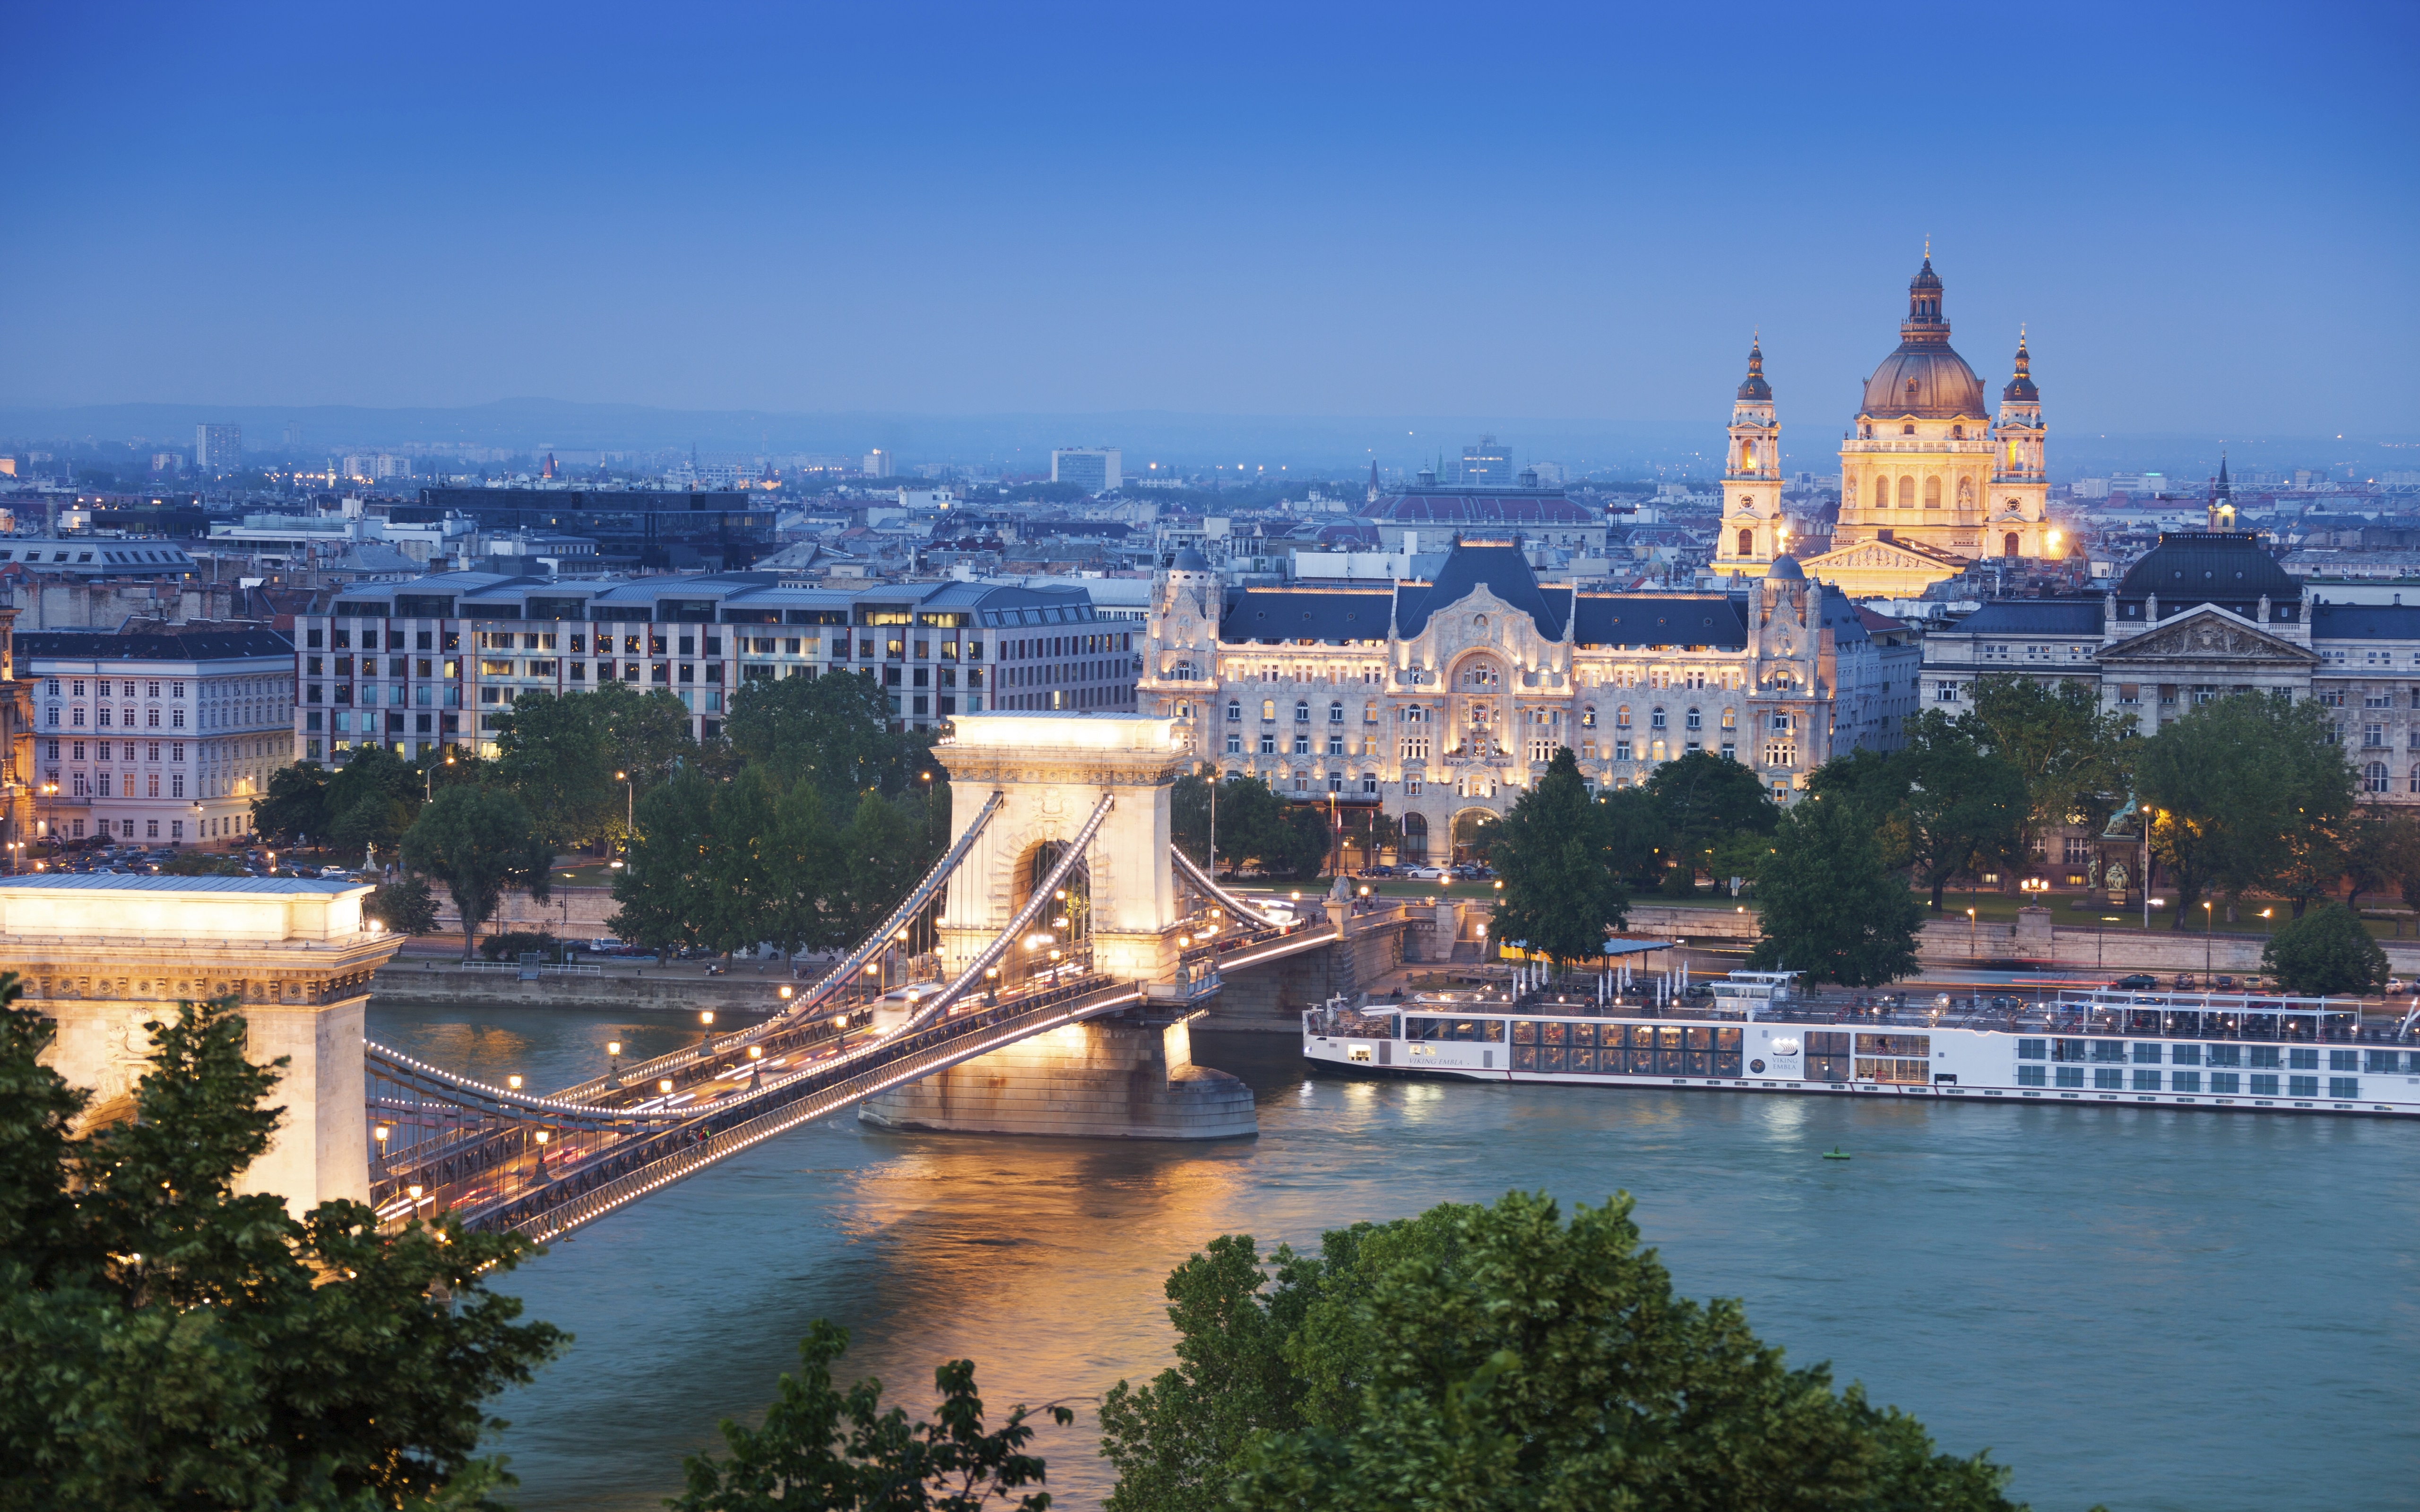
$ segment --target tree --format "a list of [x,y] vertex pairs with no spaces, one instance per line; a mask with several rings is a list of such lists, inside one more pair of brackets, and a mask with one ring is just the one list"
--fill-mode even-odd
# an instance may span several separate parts
[[538,817],[544,837],[557,849],[567,850],[594,843],[620,831],[623,819],[623,783],[615,779],[615,752],[603,726],[611,695],[582,692],[559,695],[540,690],[523,692],[513,705],[494,717],[497,748],[495,778]]
[[377,887],[364,903],[364,914],[384,924],[389,931],[411,937],[436,933],[439,911],[426,877],[409,872],[397,882]]
[[2322,995],[2373,992],[2384,984],[2389,973],[2388,958],[2352,909],[2330,901],[2282,925],[2264,947],[2261,966],[2290,992]]
[[1599,792],[1597,798],[1609,861],[1618,874],[1637,885],[1653,887],[1661,876],[1658,858],[1671,839],[1662,810],[1643,787],[1624,787]]
[[2354,804],[2354,777],[2335,739],[2335,728],[2319,705],[2242,693],[2194,707],[2144,741],[2138,764],[2138,801],[2149,814],[2152,854],[2167,870],[2179,891],[2172,927],[2180,928],[2208,891],[2242,892],[2316,870],[2312,853],[2330,841]]
[[[940,1398],[937,1421],[910,1423],[902,1408],[880,1409],[881,1382],[863,1379],[845,1392],[834,1388],[830,1368],[848,1346],[845,1330],[817,1319],[800,1344],[800,1370],[782,1377],[762,1427],[751,1429],[726,1418],[720,1427],[731,1457],[726,1463],[704,1453],[685,1458],[685,1493],[667,1504],[678,1512],[970,1512],[994,1504],[1045,1512],[1052,1501],[1047,1492],[1016,1493],[1046,1479],[1045,1460],[1023,1451],[1034,1433],[1022,1404],[1012,1410],[1005,1424],[987,1433],[971,1360],[951,1360],[935,1372]],[[1073,1411],[1051,1403],[1043,1410],[1059,1425],[1073,1423]]]
[[135,1118],[71,1138],[89,1099],[36,1060],[54,1032],[45,1018],[18,1005],[17,980],[0,976],[0,1504],[12,1507],[369,1508],[473,1502],[507,1479],[494,1463],[472,1458],[482,1432],[504,1427],[482,1409],[495,1392],[521,1383],[567,1339],[551,1325],[516,1323],[520,1303],[485,1290],[484,1277],[530,1253],[525,1239],[414,1223],[385,1236],[369,1207],[340,1199],[294,1219],[278,1195],[235,1195],[236,1178],[265,1150],[282,1112],[263,1106],[285,1062],[258,1068],[244,1060],[245,1024],[235,999],[180,1004],[173,1022],[147,1024],[156,1046],[135,1093]]
[[2346,849],[2344,878],[2348,887],[2347,906],[2357,910],[2362,894],[2399,885],[2403,877],[2420,868],[2420,824],[2381,803],[2358,803],[2345,837]]
[[273,844],[298,843],[307,834],[326,839],[328,829],[327,808],[328,772],[317,762],[305,762],[277,768],[271,774],[265,795],[252,801],[251,811],[254,830]]
[[1971,709],[1960,721],[1971,727],[1978,748],[2013,765],[2025,788],[2026,808],[2015,846],[2016,855],[2027,857],[2044,847],[2047,832],[2074,823],[2098,833],[2131,785],[2132,717],[2102,712],[2095,688],[2073,679],[2048,686],[2024,676],[1999,675],[1980,678],[1974,687]]
[[1858,1386],[1836,1393],[1824,1366],[1792,1370],[1750,1333],[1738,1304],[1676,1298],[1668,1273],[1639,1242],[1628,1197],[1575,1210],[1567,1223],[1551,1198],[1512,1193],[1489,1207],[1446,1204],[1412,1219],[1327,1232],[1316,1257],[1279,1248],[1268,1276],[1249,1236],[1233,1236],[1187,1262],[1170,1283],[1179,1363],[1140,1388],[1122,1381],[1104,1401],[1104,1454],[1121,1473],[1109,1512],[1203,1512],[1221,1506],[1340,1509],[1414,1505],[1480,1509],[1613,1507],[1652,1509],[1900,1506],[1957,1512],[2006,1509],[2005,1472],[1987,1460],[1938,1455],[1916,1419],[1869,1404]]
[[615,874],[611,887],[618,908],[607,922],[617,937],[659,950],[699,943],[715,913],[715,880],[710,863],[717,846],[713,805],[716,784],[700,769],[688,765],[649,793],[638,810],[638,823],[628,841],[627,866]]
[[460,916],[466,958],[472,953],[477,928],[495,915],[507,887],[528,891],[539,903],[550,900],[552,853],[520,800],[501,788],[457,785],[442,791],[402,840],[402,859],[406,868],[443,879]]
[[1172,785],[1171,819],[1171,841],[1195,862],[1208,869],[1214,864],[1210,856],[1213,778],[1189,773],[1179,777]]
[[1753,969],[1802,969],[1811,981],[1835,981],[1858,988],[1879,986],[1915,973],[1925,908],[1887,861],[1869,813],[1856,804],[1826,795],[1812,795],[1785,816],[1759,876],[1761,940],[1748,958]]
[[815,785],[829,805],[850,804],[869,789],[895,799],[921,785],[923,773],[933,769],[929,736],[897,730],[888,697],[869,673],[841,673],[815,678],[762,679],[745,682],[733,697],[723,736],[739,762],[764,764],[786,784],[803,779]]
[[1602,955],[1607,932],[1624,925],[1629,896],[1616,867],[1606,811],[1590,795],[1570,747],[1559,748],[1544,777],[1519,797],[1502,823],[1494,846],[1494,864],[1504,884],[1489,932],[1498,941],[1524,942],[1567,970],[1572,962]]
[[1907,791],[1895,814],[1918,881],[1930,891],[1931,911],[1942,913],[1947,880],[1978,863],[2016,859],[2024,832],[2027,800],[2023,778],[2015,766],[1979,747],[1973,727],[1951,720],[1936,710],[1926,710],[1908,722],[1906,746],[1890,759],[1904,774]]
[[1684,867],[1694,868],[1722,839],[1743,830],[1762,834],[1772,834],[1780,813],[1753,770],[1744,764],[1697,749],[1660,765],[1643,786],[1662,812],[1669,835],[1668,853],[1677,856]]
[[424,800],[424,779],[419,769],[381,747],[366,746],[355,748],[350,760],[329,779],[325,796],[327,831],[324,840],[348,855],[376,846],[391,852],[414,823]]

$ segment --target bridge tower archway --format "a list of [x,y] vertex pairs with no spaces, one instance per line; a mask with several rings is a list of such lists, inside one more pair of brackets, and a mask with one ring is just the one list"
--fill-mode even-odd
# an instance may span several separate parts
[[[958,716],[934,754],[952,774],[954,840],[966,832],[996,792],[1002,805],[948,887],[940,931],[944,964],[954,968],[970,960],[1011,923],[1061,856],[1093,825],[1079,866],[1062,886],[1080,906],[1080,914],[1046,913],[1071,922],[1048,932],[1064,936],[1081,923],[1094,969],[1119,979],[1162,980],[1173,978],[1183,906],[1171,861],[1172,788],[1190,758],[1181,725],[1176,719],[1108,714],[1009,712]],[[1094,812],[1105,797],[1110,807],[1094,826]]]

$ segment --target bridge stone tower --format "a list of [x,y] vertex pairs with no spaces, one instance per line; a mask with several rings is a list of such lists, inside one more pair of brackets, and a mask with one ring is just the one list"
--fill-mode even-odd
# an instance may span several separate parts
[[1092,944],[1096,969],[1113,978],[1158,981],[1175,975],[1180,906],[1170,861],[1171,783],[1189,764],[1187,739],[1177,719],[1074,713],[985,714],[956,717],[954,739],[935,751],[953,778],[953,841],[972,824],[995,791],[1002,795],[1003,806],[949,885],[939,930],[946,966],[960,967],[1008,925],[1027,898],[1037,851],[1072,842],[1106,794],[1114,805],[1087,848]]
[[[939,930],[945,972],[959,972],[1014,920],[1051,850],[1075,843],[1105,795],[1113,804],[1086,848],[1093,966],[1107,977],[1149,984],[1173,981],[1177,973],[1182,910],[1171,862],[1172,782],[1190,764],[1188,738],[1178,719],[1115,715],[1003,713],[956,717],[954,738],[936,750],[953,779],[954,844],[998,793],[1002,803],[946,888]],[[1148,1003],[1139,1012],[1071,1024],[867,1099],[859,1114],[868,1123],[902,1130],[1167,1139],[1231,1138],[1258,1132],[1249,1089],[1234,1076],[1192,1064],[1187,1019]]]
[[70,1082],[95,1093],[85,1126],[132,1117],[133,1089],[155,1048],[144,1023],[174,1019],[177,1002],[239,995],[247,1026],[246,1053],[256,1065],[289,1057],[273,1092],[285,1114],[267,1151],[239,1177],[238,1191],[278,1194],[296,1216],[326,1199],[368,1200],[368,1141],[365,1103],[364,1012],[373,972],[396,952],[401,938],[365,927],[362,908],[368,886],[331,881],[50,874],[0,878],[0,967],[21,975],[26,1006],[55,1022],[57,1036],[42,1058]]

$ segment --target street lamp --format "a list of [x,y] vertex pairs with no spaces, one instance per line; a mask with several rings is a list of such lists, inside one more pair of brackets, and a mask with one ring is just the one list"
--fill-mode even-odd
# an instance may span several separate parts
[[1977,911],[1972,905],[1965,910],[1970,925],[1970,960],[1978,954],[1977,934]]
[[2204,987],[2207,991],[2211,967],[2211,953],[2214,935],[2214,914],[2211,902],[2206,900],[2203,904],[2206,918],[2206,938]]
[[698,1015],[704,1030],[700,1050],[702,1055],[711,1050],[713,1042],[712,1027],[715,1016],[713,1010],[702,1010]]
[[609,1062],[609,1072],[604,1084],[608,1088],[618,1088],[622,1086],[618,1077],[618,1058],[622,1050],[622,1042],[617,1040],[608,1041]]

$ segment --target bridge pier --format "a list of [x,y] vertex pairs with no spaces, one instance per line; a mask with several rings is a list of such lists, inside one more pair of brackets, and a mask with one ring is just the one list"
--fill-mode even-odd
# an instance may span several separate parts
[[1064,1026],[870,1098],[859,1105],[861,1121],[893,1130],[1138,1139],[1213,1139],[1255,1135],[1258,1122],[1249,1087],[1226,1072],[1192,1064],[1188,1024],[1155,1022],[1122,1015]]

